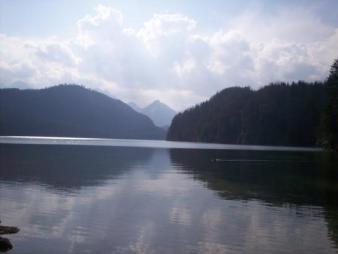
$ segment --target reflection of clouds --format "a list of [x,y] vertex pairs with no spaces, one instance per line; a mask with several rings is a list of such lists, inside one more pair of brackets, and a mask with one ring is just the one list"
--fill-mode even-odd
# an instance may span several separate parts
[[218,243],[208,242],[202,241],[197,244],[196,252],[200,254],[220,254],[231,253],[227,251],[226,245]]
[[[10,224],[17,225],[25,225],[30,224],[29,230],[22,229],[19,235],[24,235],[26,234],[34,237],[47,238],[51,236],[62,236],[63,232],[61,225],[63,224],[74,205],[74,199],[71,197],[66,197],[62,196],[57,193],[49,192],[47,196],[45,189],[42,187],[30,185],[24,185],[20,188],[14,188],[10,185],[1,188],[1,193],[5,196],[10,198],[0,201],[0,206],[9,211],[9,213],[5,212],[8,216],[6,219]],[[54,226],[50,226],[51,223]]]
[[213,230],[214,229],[218,227],[222,221],[222,212],[220,208],[212,208],[206,210],[202,217],[202,222],[205,227],[205,228]]
[[[189,191],[189,187],[190,189],[192,184],[186,185],[186,179],[179,175],[170,173],[168,174],[163,174],[160,178],[152,179],[146,178],[147,176],[145,173],[140,180],[136,179],[136,183],[135,187],[137,191],[149,193],[153,195],[158,195],[168,197],[179,196],[184,195],[188,195]],[[137,175],[140,176],[140,174]]]
[[156,233],[155,230],[155,226],[153,222],[151,221],[146,221],[141,224],[141,225],[137,227],[135,236],[133,241],[132,241],[126,246],[114,248],[116,249],[111,253],[114,254],[126,253],[143,254],[149,254],[156,253],[152,248],[152,243],[153,245],[152,239]]
[[73,233],[74,234],[70,235],[69,242],[70,240],[70,245],[67,252],[70,253],[74,253],[74,249],[77,244],[85,242],[87,237],[87,233],[85,228],[81,226],[76,226],[73,231]]
[[136,189],[136,191],[140,192],[144,192],[148,194],[154,195],[158,195],[162,197],[169,197],[188,196],[190,191],[194,187],[192,182],[186,185],[188,176],[177,173],[172,166],[168,155],[168,151],[164,150],[155,150],[152,157],[149,163],[150,165],[146,168],[139,168],[139,170],[135,171],[131,177],[134,181],[134,183],[131,187]]
[[[85,239],[86,230],[82,227],[74,224],[78,219],[79,216],[87,215],[85,211],[98,201],[104,201],[111,200],[114,195],[119,192],[118,187],[124,187],[121,185],[116,185],[110,182],[106,185],[100,186],[94,188],[90,187],[84,189],[77,195],[70,195],[66,193],[49,191],[51,189],[46,189],[42,186],[34,185],[23,185],[19,188],[8,185],[0,189],[3,196],[8,197],[6,200],[0,199],[0,205],[2,213],[8,216],[4,218],[8,224],[19,225],[30,225],[28,229],[23,228],[20,233],[22,237],[26,236],[46,239],[63,237],[67,233],[71,232],[69,240],[76,242],[83,242]],[[87,218],[88,222],[91,219]]]
[[[0,183],[0,213],[2,221],[23,228],[15,242],[18,254],[28,246],[32,247],[32,253],[44,253],[40,248],[43,243],[50,243],[50,254],[59,253],[143,253],[263,253],[281,252],[290,253],[302,253],[306,250],[315,253],[336,253],[330,242],[321,209],[312,207],[292,207],[286,206],[272,207],[258,201],[224,200],[187,174],[183,174],[168,163],[161,165],[155,157],[147,166],[139,167],[116,179],[107,181],[98,186],[90,186],[79,189],[76,193],[55,191],[42,185],[23,184],[19,186]],[[30,240],[34,240],[34,246],[30,246]],[[57,246],[61,252],[53,251]]]
[[317,217],[299,216],[299,208],[295,207],[276,207],[272,209],[257,201],[250,201],[241,209],[237,209],[236,215],[226,221],[231,227],[227,229],[234,231],[229,236],[236,235],[240,237],[229,242],[232,246],[236,246],[248,253],[269,253],[281,250],[286,253],[336,253],[331,248],[329,240],[327,236],[327,230],[322,217],[316,218]]
[[191,217],[191,215],[190,210],[184,207],[172,207],[169,214],[170,220],[171,222],[183,225],[190,225],[192,220]]
[[140,229],[135,243],[133,243],[129,246],[131,251],[134,253],[139,254],[149,254],[154,253],[151,248],[151,240],[149,239],[154,231],[154,225],[150,222],[148,222],[140,228]]

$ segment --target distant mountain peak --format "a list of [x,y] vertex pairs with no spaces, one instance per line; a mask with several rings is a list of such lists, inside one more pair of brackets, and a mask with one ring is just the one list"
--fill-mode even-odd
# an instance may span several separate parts
[[158,100],[155,100],[150,104],[144,108],[143,107],[142,113],[143,113],[153,120],[153,121],[157,126],[161,127],[168,126],[170,125],[173,118],[176,114],[176,112],[171,108],[167,105]]
[[145,107],[144,106],[144,110],[145,108],[158,107],[164,107],[176,113],[174,110],[167,105],[163,103],[159,100],[154,100],[153,102],[149,104]]
[[160,127],[165,127],[170,125],[173,118],[176,114],[176,111],[171,108],[167,105],[160,101],[160,100],[156,99],[144,108],[139,107],[136,103],[132,102],[129,102],[128,105],[134,109],[134,110],[139,112],[142,113],[150,118],[154,123],[156,125]]
[[155,100],[149,105],[154,104],[164,104],[159,100]]

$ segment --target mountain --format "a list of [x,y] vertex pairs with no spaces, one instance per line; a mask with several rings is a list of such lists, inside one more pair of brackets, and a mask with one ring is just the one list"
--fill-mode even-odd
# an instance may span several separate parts
[[158,100],[155,101],[144,108],[142,109],[142,113],[149,117],[154,122],[156,126],[163,127],[170,126],[172,120],[176,113],[175,111],[165,104],[162,103]]
[[176,115],[168,131],[167,138],[169,140],[189,141],[223,143],[240,144],[281,145],[313,146],[320,143],[320,133],[322,113],[326,98],[326,88],[324,84],[318,82],[312,83],[299,82],[290,84],[282,83],[269,85],[256,91],[246,88],[235,87],[224,89],[212,97],[207,101]]
[[128,105],[134,109],[134,110],[143,114],[147,116],[154,122],[156,126],[167,129],[170,125],[171,122],[173,118],[176,114],[176,112],[168,106],[158,100],[156,100],[144,108],[139,107],[139,106],[132,102],[128,103]]
[[88,137],[107,138],[125,138],[148,139],[160,139],[164,138],[164,131],[160,128],[156,127],[149,118],[137,112],[121,101],[117,100],[98,92],[76,85],[61,85],[39,90],[0,89],[0,135],[54,136]]
[[136,103],[130,102],[126,104],[130,105],[129,106],[137,112],[142,113],[142,108],[137,105]]

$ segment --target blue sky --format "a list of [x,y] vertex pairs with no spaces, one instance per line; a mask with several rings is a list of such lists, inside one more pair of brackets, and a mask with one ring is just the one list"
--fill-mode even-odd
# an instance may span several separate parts
[[79,83],[98,90],[125,101],[133,101],[141,105],[145,105],[155,99],[159,99],[176,109],[180,110],[206,99],[219,90],[233,85],[246,85],[257,88],[274,81],[307,80],[319,80],[325,78],[330,64],[338,55],[338,1],[333,0],[313,1],[306,0],[294,1],[289,0],[283,1],[243,1],[196,1],[190,0],[154,1],[109,1],[51,0],[47,1],[33,0],[27,1],[1,0],[0,8],[0,87],[23,87],[38,88],[63,83]]
[[139,26],[148,19],[155,13],[185,13],[192,17],[199,22],[200,27],[206,31],[216,29],[226,25],[229,21],[242,13],[243,11],[252,9],[261,10],[263,15],[273,15],[281,8],[289,7],[308,8],[316,13],[322,20],[338,25],[338,16],[336,12],[338,8],[338,1],[333,0],[329,1],[301,0],[297,1],[289,0],[280,1],[270,0],[230,0],[226,1],[222,0],[205,1],[187,0],[180,0],[162,1],[154,0],[136,1],[124,0],[120,1],[114,0],[52,0],[45,1],[37,0],[3,0],[0,2],[1,20],[0,32],[12,35],[45,36],[57,34],[62,35],[67,35],[74,31],[74,25],[77,20],[90,13],[100,4],[112,6],[125,14],[128,25],[135,26]]

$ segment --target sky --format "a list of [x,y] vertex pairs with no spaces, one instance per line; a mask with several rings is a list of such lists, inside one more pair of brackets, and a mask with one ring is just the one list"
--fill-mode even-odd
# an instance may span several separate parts
[[74,83],[103,92],[112,97],[144,106],[157,99],[179,111],[205,100],[222,89],[233,86],[249,86],[256,89],[271,82],[304,80],[309,81],[324,80],[334,59],[338,57],[338,0],[301,0],[297,1],[245,0],[216,0],[212,1],[188,0],[155,1],[107,0],[56,0],[43,1],[39,0],[0,0],[0,88],[10,87],[27,88],[42,88],[64,83]]

